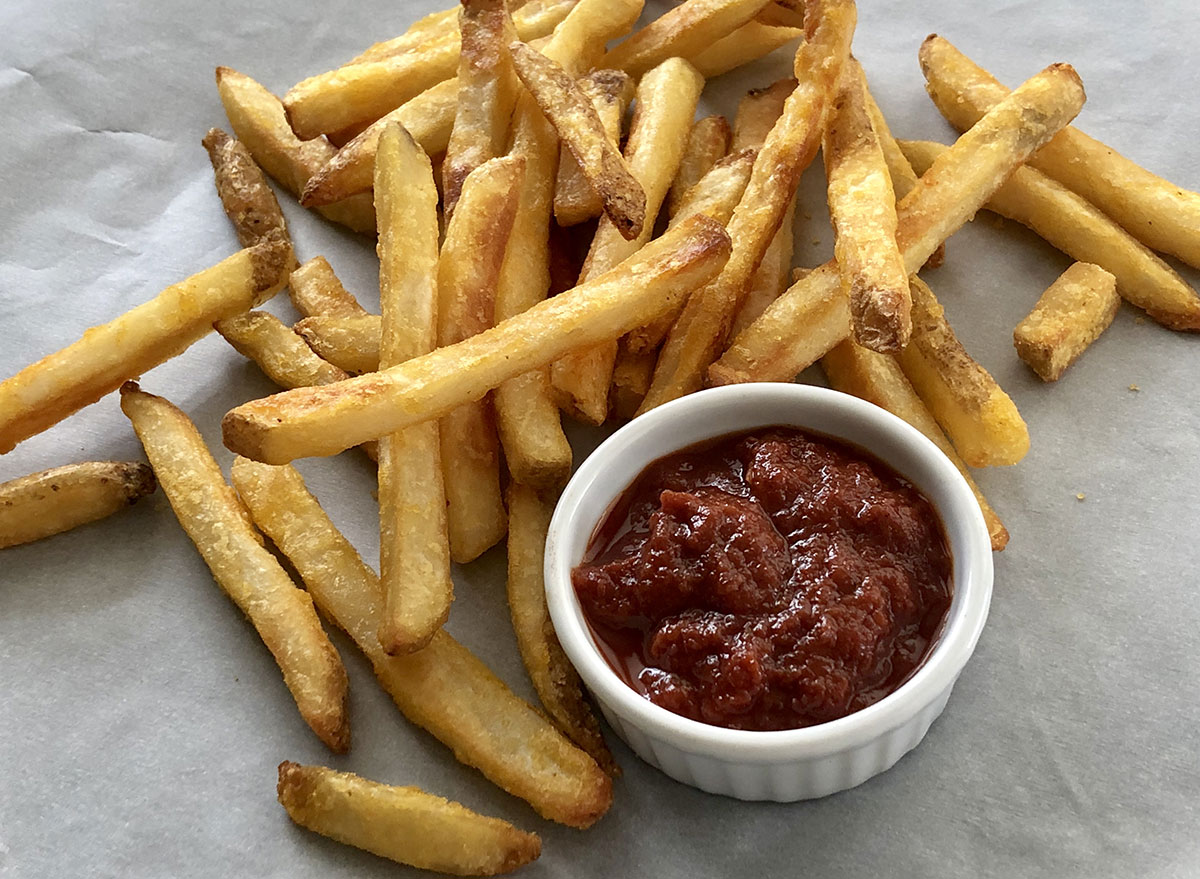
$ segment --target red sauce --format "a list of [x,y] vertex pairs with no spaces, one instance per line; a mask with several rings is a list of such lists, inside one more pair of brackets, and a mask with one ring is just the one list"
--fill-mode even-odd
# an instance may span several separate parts
[[872,704],[896,689],[924,659],[948,610],[952,592],[952,562],[942,524],[929,500],[885,464],[849,444],[785,426],[728,436],[689,448],[651,464],[620,497],[596,529],[584,561],[571,575],[586,616],[609,663],[628,684],[658,705],[701,722],[736,729],[767,730],[805,727],[839,718]]

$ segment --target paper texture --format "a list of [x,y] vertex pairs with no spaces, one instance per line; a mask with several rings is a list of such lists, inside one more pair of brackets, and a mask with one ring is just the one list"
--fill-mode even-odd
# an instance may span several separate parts
[[[963,342],[1014,397],[1029,424],[1034,446],[1021,465],[977,475],[1013,536],[997,563],[991,619],[946,711],[920,748],[884,775],[846,794],[797,805],[742,804],[672,783],[612,741],[623,768],[611,813],[586,833],[552,825],[466,767],[398,713],[347,640],[334,636],[351,676],[353,746],[349,756],[331,757],[302,722],[270,656],[187,542],[161,493],[119,516],[48,541],[0,553],[0,877],[408,876],[414,872],[295,828],[275,800],[275,767],[282,759],[323,763],[387,782],[418,785],[543,835],[544,854],[526,876],[625,876],[1188,877],[1200,874],[1200,601],[1195,570],[1200,474],[1199,339],[1168,332],[1124,306],[1114,325],[1056,385],[1044,386],[1013,354],[1011,330],[1069,261],[1023,229],[984,213],[948,243],[946,266],[927,275]],[[5,0],[0,14],[0,294],[0,378],[235,250],[199,139],[210,126],[226,125],[212,79],[218,63],[245,71],[278,92],[402,30],[435,3],[135,2]],[[1012,86],[1053,60],[1074,62],[1090,94],[1079,126],[1180,185],[1200,189],[1200,74],[1192,60],[1200,29],[1193,3],[863,1],[855,49],[898,136],[948,139],[953,135],[926,98],[915,54],[924,35],[939,31]],[[230,407],[273,390],[256,369],[214,336],[144,377],[144,388],[166,396],[190,413],[227,469],[218,420]],[[458,573],[451,629],[520,694],[532,697],[506,617],[502,549]],[[143,457],[113,395],[0,458],[0,480],[76,460]],[[316,493],[369,561],[378,556],[372,468],[353,454],[299,465]],[[284,203],[301,259],[324,253],[350,289],[375,308],[376,262],[371,244]],[[804,179],[797,222],[797,265],[818,265],[832,253],[818,164]],[[702,110],[730,113],[741,92],[789,74],[786,51],[711,84]],[[292,309],[282,296],[268,308],[290,322]],[[600,435],[576,431],[580,455]]]

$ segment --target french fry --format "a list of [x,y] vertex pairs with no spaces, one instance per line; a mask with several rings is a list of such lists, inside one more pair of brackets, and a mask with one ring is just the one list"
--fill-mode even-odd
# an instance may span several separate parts
[[[380,572],[386,602],[378,636],[388,654],[411,652],[425,646],[448,617],[453,595],[438,423],[430,421],[379,437]],[[390,367],[435,349],[437,334],[438,199],[429,158],[399,124],[388,127],[381,136],[375,170],[375,195],[379,236],[381,320],[380,368]]]
[[123,382],[136,377],[179,354],[212,331],[213,322],[238,314],[266,301],[283,287],[292,249],[280,239],[269,239],[163,290],[156,297],[105,324],[87,330],[79,340],[21,370],[18,374],[0,383],[0,455],[22,442],[120,387]]
[[966,352],[947,321],[942,307],[928,286],[914,274],[911,280],[913,331],[911,342],[897,355],[897,360],[912,385],[966,463],[973,467],[1016,465],[1028,451],[1030,442],[1028,430],[1014,403],[987,371]]
[[805,3],[801,0],[777,0],[766,4],[755,17],[755,21],[763,24],[788,27],[803,28],[805,23]]
[[300,200],[302,205],[315,208],[368,193],[373,184],[373,170],[380,135],[387,126],[399,122],[430,156],[447,150],[455,119],[460,85],[458,78],[452,78],[432,87],[370,125],[343,146],[330,154],[326,160],[310,177],[301,189]]
[[757,156],[751,178],[728,226],[735,249],[720,276],[691,296],[666,339],[656,367],[654,379],[639,412],[645,411],[700,388],[706,369],[716,360],[745,297],[751,279],[782,222],[802,173],[815,156],[820,143],[827,107],[848,56],[856,19],[854,0],[819,0],[813,8],[816,24],[811,37],[798,49],[794,65],[798,84],[786,101],[784,110]]
[[702,51],[747,23],[766,5],[766,0],[685,0],[651,22],[609,51],[601,63],[605,67],[625,70],[636,78],[672,57],[688,57]]
[[647,218],[647,196],[616,145],[609,138],[592,102],[565,70],[541,53],[518,41],[509,46],[517,74],[542,111],[576,159],[581,170],[601,199],[605,213],[627,241],[640,235]]
[[[625,232],[606,218],[599,224],[579,279],[585,282],[610,270],[630,256],[649,239],[659,211],[678,168],[704,81],[689,63],[680,58],[671,58],[644,75],[637,91],[637,109],[626,149],[627,158],[635,181],[646,196],[644,229],[633,240],[626,240]],[[616,339],[594,348],[577,351],[555,362],[551,369],[551,379],[559,404],[577,419],[590,424],[601,424],[607,416],[613,368],[617,353]]]
[[610,412],[612,416],[621,420],[631,420],[649,388],[658,351],[654,348],[637,352],[631,350],[625,339],[619,347],[616,362],[614,366],[612,387],[610,393]]
[[[1053,65],[1023,84],[954,144],[921,178],[921,184],[899,203],[897,239],[908,273],[914,274],[941,243],[971,217],[1027,157],[1072,119],[1082,106],[1085,97],[1078,77],[1070,65]],[[822,321],[821,341],[828,341],[839,320],[831,286],[837,283],[836,264],[832,261],[799,280],[756,321],[739,335],[707,376],[711,383],[725,384],[742,381],[789,380],[823,354],[807,334],[814,318]]]
[[835,235],[835,258],[838,265],[841,284],[850,302],[854,341],[873,350],[892,354],[907,345],[912,331],[911,302],[905,265],[896,243],[896,197],[883,154],[866,109],[863,80],[851,69],[841,82],[830,109],[823,145],[828,185],[828,202]]
[[[269,237],[278,237],[292,247],[287,226],[278,202],[264,175],[244,145],[220,129],[212,128],[203,139],[202,143],[209,155],[214,171],[216,187],[226,213],[233,225],[242,247],[251,247]],[[293,255],[289,268],[296,268],[296,262]]]
[[304,720],[327,746],[339,753],[348,750],[347,679],[341,660],[322,628],[308,594],[296,586],[271,553],[265,549],[238,497],[226,482],[196,428],[186,415],[167,400],[142,391],[131,381],[121,388],[121,406],[142,444],[156,476],[179,521],[221,587],[249,619],[278,664]]
[[38,472],[0,484],[0,549],[36,541],[112,515],[155,491],[156,483],[152,469],[144,464],[133,462],[83,462]]
[[581,680],[559,644],[549,616],[544,586],[543,567],[546,536],[555,504],[555,496],[545,497],[534,489],[514,483],[508,489],[510,528],[507,549],[507,596],[513,626],[523,663],[545,710],[558,728],[587,753],[610,775],[618,774],[619,770],[602,736],[597,719],[584,697]]
[[[458,32],[426,39],[409,49],[347,66],[302,81],[288,91],[283,100],[288,120],[300,138],[313,138],[359,125],[369,125],[427,90],[455,76],[458,67],[461,41]],[[563,3],[548,9],[538,7],[520,8],[513,13],[513,23],[518,40],[536,40],[549,34],[578,7]]]
[[750,90],[739,102],[732,130],[730,152],[738,152],[746,149],[761,150],[770,132],[782,115],[787,100],[797,86],[797,79],[789,77],[775,82],[769,86]]
[[[1118,293],[1130,303],[1143,309],[1156,321],[1175,330],[1200,330],[1200,296],[1178,273],[1098,208],[1056,181],[1031,167],[1025,166],[1017,169],[986,203],[986,208],[1028,227],[1049,243],[1078,261],[1094,263],[1116,276]],[[902,147],[918,169],[926,169],[947,148],[937,143],[904,141]]]
[[[519,206],[496,294],[495,315],[498,322],[514,317],[545,299],[549,288],[549,230],[559,145],[554,132],[529,94],[521,95],[514,114],[510,153],[525,158],[526,170]],[[562,429],[560,414],[550,395],[548,370],[539,367],[496,388],[494,396],[498,428],[508,467],[515,482],[543,488],[559,486],[569,478],[572,463],[571,448]],[[575,77],[594,66],[606,42],[629,31],[642,9],[642,0],[580,0],[543,48],[543,53]]]
[[[706,214],[724,225],[727,224],[749,181],[757,153],[753,150],[744,150],[728,156],[716,164],[687,194],[679,210],[672,218],[670,228],[698,214]],[[684,304],[682,300],[672,308],[665,311],[645,326],[637,328],[625,338],[632,354],[656,351],[671,328]]]
[[538,858],[541,839],[500,819],[483,816],[459,804],[414,787],[394,787],[320,766],[307,766],[284,761],[278,768],[278,799],[296,824],[335,840],[403,864],[454,875],[487,876],[508,873]]
[[488,160],[503,152],[518,89],[518,84],[508,47],[515,37],[515,28],[505,0],[470,0],[462,6],[460,26],[462,46],[458,72],[459,87],[455,120],[442,168],[443,210],[448,224],[452,216],[467,175]]
[[714,220],[700,214],[645,247],[609,273],[537,305],[476,336],[393,367],[321,388],[296,389],[242,405],[226,415],[223,424],[226,445],[241,455],[270,463],[285,463],[297,457],[332,454],[360,442],[438,417],[464,403],[476,400],[505,381],[538,368],[572,350],[592,346],[647,323],[692,288],[714,276],[729,257],[729,234]]
[[[565,142],[561,147],[554,197],[554,214],[559,226],[577,225],[601,215],[604,209],[603,202]],[[634,80],[623,71],[607,70],[596,70],[577,80],[578,88],[591,102],[614,149],[620,149],[623,120],[634,93]]]
[[766,56],[772,52],[804,36],[804,30],[800,28],[770,26],[752,21],[687,58],[706,79],[711,79]]
[[378,315],[363,314],[355,317],[341,317],[325,315],[316,315],[299,321],[294,327],[294,332],[300,336],[318,356],[351,375],[378,371],[380,360],[380,319]]
[[[1200,269],[1200,193],[1186,190],[1146,170],[1108,146],[1069,126],[1028,160],[1030,167],[1050,176],[1097,207],[1149,248],[1176,256]],[[930,96],[941,112],[956,127],[964,131],[1009,94],[1009,90],[943,38],[933,34],[921,45],[920,60]]]
[[693,124],[676,177],[673,181],[667,199],[668,215],[673,217],[682,205],[687,192],[707,174],[729,151],[731,131],[728,121],[722,115],[713,115],[699,119]]
[[1019,323],[1014,332],[1014,345],[1020,358],[1046,382],[1057,381],[1065,371],[1112,322],[1118,310],[1120,298],[1116,291],[1117,282],[1113,275],[1096,265],[1076,261],[1045,291],[1033,310]]
[[[338,152],[325,138],[302,141],[293,133],[280,100],[253,79],[230,68],[217,67],[216,80],[220,99],[235,135],[243,143],[260,166],[287,190],[298,197],[302,194],[309,179]],[[373,204],[369,196],[347,193],[350,197],[326,202],[319,212],[327,218],[363,234],[373,234],[375,229]]]
[[366,315],[366,311],[352,294],[345,289],[324,256],[316,256],[293,270],[288,281],[288,293],[294,307],[303,316],[327,315],[333,317],[350,317]]
[[[487,161],[469,174],[462,189],[463,212],[450,219],[438,261],[439,317],[438,342],[443,346],[457,343],[493,326],[495,290],[516,211],[525,161],[519,157],[506,157]],[[506,513],[501,489],[499,444],[491,401],[487,397],[455,409],[440,421],[441,457],[446,497],[450,556],[457,563],[470,562],[503,538],[506,530]]]
[[587,827],[607,811],[611,803],[611,781],[587,754],[575,747],[537,711],[513,694],[481,661],[444,631],[438,631],[427,647],[414,653],[389,657],[375,638],[384,611],[378,578],[329,519],[294,467],[269,467],[239,458],[233,465],[233,480],[256,521],[299,573],[322,613],[347,633],[373,665],[377,680],[407,718],[443,742],[460,762],[477,769],[502,789],[529,802],[541,816],[575,827]]
[[1010,539],[1007,530],[971,476],[967,468],[905,376],[895,358],[859,346],[847,337],[821,358],[821,365],[833,389],[862,398],[889,411],[914,427],[930,439],[958,468],[976,496],[990,536],[993,551],[1002,551]]

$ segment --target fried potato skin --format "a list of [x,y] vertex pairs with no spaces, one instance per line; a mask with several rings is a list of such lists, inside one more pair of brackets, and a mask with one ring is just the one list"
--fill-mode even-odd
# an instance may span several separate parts
[[[251,247],[271,237],[277,237],[292,246],[286,223],[278,202],[263,173],[243,144],[220,129],[212,128],[203,138],[202,143],[209,155],[214,171],[215,184],[224,209],[234,228],[242,247]],[[293,270],[297,264],[293,254],[288,267]]]
[[[555,184],[554,205],[555,221],[562,227],[577,225],[600,216],[604,210],[603,200],[594,188],[567,145],[563,144],[560,149],[559,166]],[[625,114],[634,94],[634,81],[626,72],[605,69],[593,71],[576,81],[580,89],[592,103],[600,119],[606,134],[614,149],[620,149]]]

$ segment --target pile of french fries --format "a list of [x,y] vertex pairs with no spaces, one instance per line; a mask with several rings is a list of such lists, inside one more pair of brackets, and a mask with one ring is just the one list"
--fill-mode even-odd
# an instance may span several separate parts
[[[350,748],[346,673],[320,618],[349,634],[401,711],[495,783],[553,821],[586,828],[609,809],[616,765],[550,624],[541,576],[549,515],[573,465],[561,413],[591,425],[626,419],[708,385],[787,380],[819,362],[832,386],[889,409],[929,436],[974,484],[967,468],[1017,464],[1031,442],[1014,402],[959,343],[923,273],[941,263],[943,242],[982,207],[1021,222],[1077,260],[1014,331],[1015,350],[1045,381],[1054,381],[1111,322],[1122,297],[1171,329],[1200,330],[1200,297],[1154,251],[1200,266],[1200,196],[1162,180],[1070,126],[1086,97],[1072,67],[1054,63],[1011,92],[941,37],[929,36],[919,51],[930,97],[963,135],[951,146],[894,139],[851,49],[858,16],[853,0],[686,0],[635,31],[643,0],[462,0],[331,71],[303,80],[280,99],[243,73],[218,67],[216,84],[234,136],[215,128],[204,137],[219,195],[243,249],[0,383],[0,453],[117,390],[150,464],[73,464],[0,485],[0,548],[30,541],[102,517],[161,486],[187,535],[274,656],[303,719],[335,753]],[[539,857],[539,837],[414,788],[390,787],[326,768],[280,764],[278,799],[302,826],[404,863],[467,876],[506,872]],[[227,413],[223,440],[238,455],[228,483],[186,414],[133,381],[214,330],[285,390]],[[511,625],[542,709],[526,704],[442,627],[453,610],[452,563],[466,564],[507,538]],[[357,447],[379,463],[380,554],[378,576],[335,527],[289,462]],[[268,175],[309,209],[378,241],[381,313],[368,313],[319,255],[300,265]],[[794,270],[792,252],[797,183],[822,151],[836,248],[828,264]],[[792,77],[747,92],[732,124],[721,116],[694,118],[708,80],[797,40]],[[292,328],[258,307],[285,288],[302,319]],[[996,551],[1009,540],[1001,520],[975,486]],[[267,548],[267,539],[290,561],[299,583]]]

